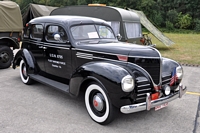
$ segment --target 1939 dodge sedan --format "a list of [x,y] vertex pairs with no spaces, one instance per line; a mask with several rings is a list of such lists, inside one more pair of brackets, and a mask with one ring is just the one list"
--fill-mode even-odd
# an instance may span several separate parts
[[34,19],[27,23],[24,33],[24,37],[21,48],[16,55],[13,62],[13,68],[19,67],[21,79],[23,83],[30,84],[34,81],[37,81],[61,90],[69,94],[74,97],[78,96],[80,91],[83,91],[85,95],[85,106],[91,118],[96,122],[100,124],[107,124],[113,120],[115,112],[119,111],[126,114],[146,110],[153,108],[156,110],[163,108],[171,101],[182,96],[186,91],[186,87],[181,86],[181,82],[183,75],[183,69],[178,63],[170,59],[161,57],[160,53],[155,48],[132,44],[119,42],[110,25],[103,20],[89,17],[69,16],[48,16]]

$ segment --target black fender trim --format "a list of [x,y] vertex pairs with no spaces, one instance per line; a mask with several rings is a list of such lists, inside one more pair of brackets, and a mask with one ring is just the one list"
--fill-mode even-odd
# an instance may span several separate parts
[[15,56],[14,60],[13,61],[13,66],[12,64],[13,69],[17,68],[15,67],[20,65],[20,61],[23,59],[26,64],[28,69],[27,70],[28,74],[32,74],[36,72],[37,70],[35,60],[32,55],[31,52],[30,52],[26,49],[23,49],[19,50]]

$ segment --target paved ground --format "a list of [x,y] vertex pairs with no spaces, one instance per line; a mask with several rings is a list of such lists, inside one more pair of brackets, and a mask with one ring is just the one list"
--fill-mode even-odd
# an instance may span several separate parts
[[152,111],[145,111],[127,115],[120,114],[110,125],[102,126],[92,121],[87,113],[82,96],[78,99],[74,99],[63,93],[39,83],[30,86],[22,84],[19,74],[19,69],[13,70],[12,68],[0,70],[0,133],[65,133],[134,133],[200,133],[199,116],[199,104],[200,82],[199,78],[200,74],[200,68],[194,67],[184,67],[185,75],[183,83],[188,86],[188,91],[186,95],[184,95],[182,99],[178,99],[169,103],[168,107],[165,108],[158,111],[150,110]]

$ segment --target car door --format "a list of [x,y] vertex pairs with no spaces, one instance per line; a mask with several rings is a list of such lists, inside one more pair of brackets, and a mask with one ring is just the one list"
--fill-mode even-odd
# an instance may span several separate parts
[[65,30],[62,26],[54,24],[46,24],[45,40],[46,40],[44,44],[45,62],[44,60],[45,70],[46,73],[56,77],[67,79],[71,78],[70,77],[71,71],[71,52],[70,48],[71,46],[68,42],[67,32]]
[[39,66],[40,71],[45,71],[44,62],[44,57],[43,42],[42,43],[43,37],[43,32],[44,34],[43,30],[44,28],[43,24],[32,24],[30,28],[30,39],[28,39],[24,38],[23,43],[27,45],[23,45],[30,51],[31,51],[31,52],[34,57],[36,61],[38,66]]

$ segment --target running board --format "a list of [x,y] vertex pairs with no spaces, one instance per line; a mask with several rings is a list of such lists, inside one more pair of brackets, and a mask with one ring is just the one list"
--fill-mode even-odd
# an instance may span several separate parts
[[69,85],[64,84],[50,79],[48,78],[46,78],[42,76],[33,74],[29,74],[30,78],[41,83],[57,89],[63,91],[67,93],[69,93]]

